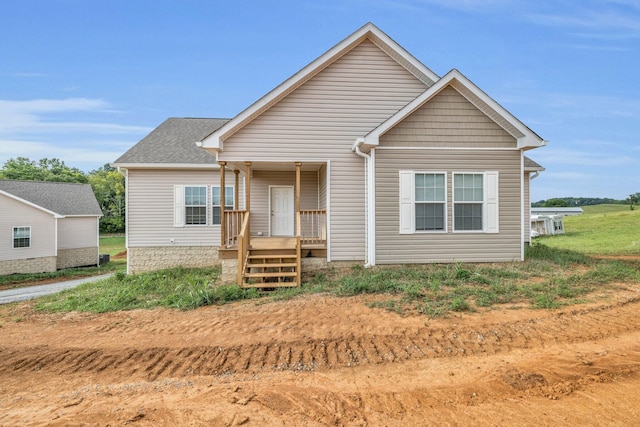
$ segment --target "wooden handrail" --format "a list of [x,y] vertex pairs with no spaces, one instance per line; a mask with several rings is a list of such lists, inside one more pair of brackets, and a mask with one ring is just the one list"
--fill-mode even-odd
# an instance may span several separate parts
[[237,277],[237,282],[238,286],[243,286],[243,275],[247,258],[250,242],[250,237],[248,232],[249,228],[249,219],[250,213],[246,212],[243,219],[242,226],[239,233],[237,237],[237,258],[238,262]]
[[296,235],[300,237],[303,244],[322,244],[326,243],[327,224],[326,209],[305,209],[299,211],[296,216],[297,230]]
[[227,210],[221,213],[222,216],[221,221],[225,226],[220,228],[222,233],[223,229],[225,234],[221,236],[222,240],[222,246],[227,247],[237,245],[237,239],[244,220],[245,210]]

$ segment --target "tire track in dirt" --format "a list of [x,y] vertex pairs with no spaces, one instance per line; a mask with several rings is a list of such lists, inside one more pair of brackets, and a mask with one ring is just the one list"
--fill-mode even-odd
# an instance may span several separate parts
[[[322,369],[401,362],[413,359],[450,357],[508,352],[515,349],[542,348],[551,344],[580,342],[601,339],[640,329],[640,318],[637,314],[640,304],[639,297],[614,305],[572,310],[539,318],[531,318],[509,322],[482,324],[475,326],[449,326],[437,328],[422,327],[414,331],[398,330],[394,334],[370,335],[351,333],[332,338],[309,338],[287,341],[271,337],[268,342],[230,346],[186,346],[181,348],[157,347],[139,349],[131,348],[116,349],[106,348],[52,348],[46,345],[26,348],[0,346],[0,369],[6,372],[28,372],[46,370],[59,374],[107,373],[119,377],[140,377],[150,380],[167,377],[183,377],[191,375],[219,375],[235,373],[258,373],[264,371],[312,371]],[[188,328],[193,329],[194,325],[189,323]]]

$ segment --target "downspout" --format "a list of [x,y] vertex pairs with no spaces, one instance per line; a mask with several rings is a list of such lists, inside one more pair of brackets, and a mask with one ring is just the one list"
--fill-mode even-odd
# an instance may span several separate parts
[[367,247],[365,264],[364,266],[366,269],[375,265],[375,248],[373,234],[374,221],[373,214],[373,204],[374,200],[373,193],[373,172],[372,159],[370,155],[361,151],[360,147],[364,143],[364,139],[358,138],[351,148],[354,153],[365,159],[365,192],[367,200],[367,221],[366,228],[367,230],[365,242]]

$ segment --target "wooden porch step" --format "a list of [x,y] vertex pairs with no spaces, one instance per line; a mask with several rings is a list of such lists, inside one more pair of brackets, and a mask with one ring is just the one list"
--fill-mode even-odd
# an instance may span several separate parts
[[277,254],[250,254],[248,258],[249,260],[256,259],[283,259],[296,258],[296,254],[295,253],[291,254],[275,253]]
[[[279,272],[265,272],[249,273],[245,273],[245,277],[250,278],[267,278],[288,277],[296,277],[298,273],[294,271],[290,272],[281,271]],[[273,282],[276,283],[278,282]]]
[[297,267],[297,263],[293,262],[289,262],[285,263],[258,263],[256,264],[252,263],[248,263],[247,266],[249,268],[276,268],[280,267],[285,268],[293,268]]
[[298,286],[297,282],[293,281],[295,282],[285,282],[263,283],[245,283],[241,286],[244,288],[273,288],[292,287],[296,287]]

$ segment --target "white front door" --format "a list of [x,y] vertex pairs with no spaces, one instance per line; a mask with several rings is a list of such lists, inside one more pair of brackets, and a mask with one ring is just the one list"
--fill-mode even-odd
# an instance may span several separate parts
[[270,190],[271,226],[270,232],[271,236],[294,236],[294,187],[271,186]]

